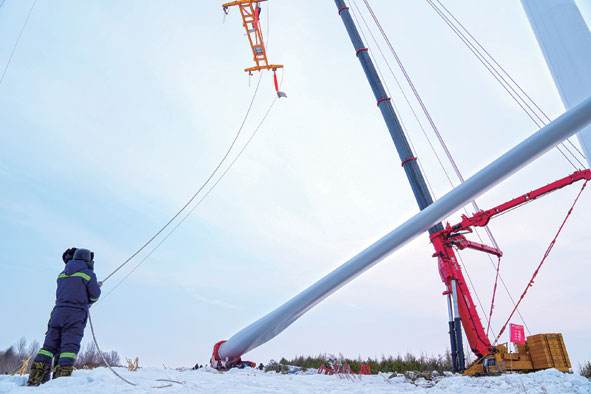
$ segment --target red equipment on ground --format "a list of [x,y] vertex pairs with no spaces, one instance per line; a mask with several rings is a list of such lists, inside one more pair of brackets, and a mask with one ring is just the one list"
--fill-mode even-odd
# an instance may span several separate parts
[[249,367],[256,368],[256,363],[251,361],[243,361],[240,357],[235,360],[230,360],[226,359],[222,360],[219,355],[219,349],[222,344],[227,341],[224,340],[219,342],[214,345],[213,354],[210,360],[210,364],[212,368],[223,371],[238,367],[239,368]]
[[359,374],[366,375],[371,375],[370,365],[362,364],[361,367]]
[[325,366],[325,364],[322,364],[319,368],[317,372],[318,372],[318,374],[332,375],[335,373],[334,369],[330,369]]
[[371,374],[369,365],[362,364],[359,373],[353,372],[349,364],[340,365],[336,365],[333,369],[331,369],[322,364],[319,368],[317,372],[320,374],[330,375],[337,374],[352,374],[369,375]]

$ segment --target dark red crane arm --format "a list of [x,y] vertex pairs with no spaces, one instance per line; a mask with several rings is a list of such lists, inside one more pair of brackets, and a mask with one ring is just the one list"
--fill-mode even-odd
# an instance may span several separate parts
[[455,232],[468,229],[473,226],[478,226],[482,227],[487,225],[491,218],[513,208],[538,198],[544,195],[564,187],[581,180],[591,180],[591,169],[584,169],[586,170],[577,171],[570,175],[561,179],[527,193],[495,207],[491,209],[479,212],[470,217],[462,215],[462,221],[450,228],[446,229]]

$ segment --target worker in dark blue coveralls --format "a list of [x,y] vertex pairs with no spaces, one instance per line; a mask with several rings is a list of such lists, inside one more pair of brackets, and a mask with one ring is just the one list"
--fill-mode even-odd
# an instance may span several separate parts
[[32,386],[37,386],[49,379],[51,362],[54,357],[58,358],[57,365],[54,369],[54,378],[72,375],[73,368],[80,346],[87,320],[89,306],[98,300],[101,292],[99,283],[93,271],[94,265],[94,253],[89,250],[72,248],[64,252],[63,258],[66,265],[64,270],[59,275],[57,279],[56,304],[51,316],[44,343],[33,362],[27,385]]

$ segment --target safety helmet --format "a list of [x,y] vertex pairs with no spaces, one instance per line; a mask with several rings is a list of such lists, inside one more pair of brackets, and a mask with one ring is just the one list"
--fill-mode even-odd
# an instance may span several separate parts
[[74,253],[73,258],[77,260],[81,260],[86,262],[89,269],[92,270],[94,269],[94,253],[87,249],[77,249]]
[[63,252],[62,257],[64,263],[66,264],[71,260],[73,259],[75,251],[78,249],[73,247],[68,249],[67,249]]
[[81,249],[76,249],[73,255],[73,258],[77,260],[82,260],[88,262],[92,261],[94,256],[94,253],[87,249]]

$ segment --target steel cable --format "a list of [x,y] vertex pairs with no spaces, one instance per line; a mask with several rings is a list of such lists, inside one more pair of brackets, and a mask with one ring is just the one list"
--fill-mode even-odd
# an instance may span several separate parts
[[139,386],[135,383],[131,382],[124,378],[115,371],[108,362],[105,357],[98,344],[95,333],[90,312],[89,310],[88,313],[88,319],[91,330],[92,337],[95,345],[103,361],[106,365],[111,371],[114,374],[120,379],[126,383],[133,386]]
[[[154,248],[123,277],[105,296],[101,297],[100,302],[102,301],[111,294],[155,252],[177,229],[195,210],[208,196],[234,165],[258,132],[278,99],[276,96],[270,106],[257,126],[245,144],[234,159],[230,163],[221,175],[206,193],[191,209]],[[283,72],[282,74],[282,81],[283,79]]]
[[[15,43],[10,54],[7,62],[3,70],[2,76],[0,78],[0,85],[2,85],[6,75],[8,69],[10,65],[18,45],[19,44],[24,31],[27,25],[34,8],[38,0],[34,0],[32,4]],[[0,7],[4,4],[4,0],[0,6]]]
[[[482,45],[457,19],[449,10],[442,5],[443,9],[453,18],[453,21],[445,15],[443,11],[437,7],[432,0],[426,0],[427,2],[464,44],[482,64],[530,118],[536,126],[540,128],[551,120],[532,99],[510,75]],[[567,150],[575,161],[584,168],[586,167],[579,159],[576,155],[572,153],[568,147],[562,141],[561,146]],[[573,168],[578,169],[562,150],[557,146],[558,150],[573,167]],[[454,21],[461,27],[476,44],[474,45],[466,35],[454,23]],[[583,158],[585,157],[582,153],[569,139],[568,141]],[[535,111],[527,100],[540,112],[542,116]],[[476,46],[477,45],[482,49],[487,56],[486,57]],[[502,75],[501,70],[509,79],[513,85]],[[548,121],[542,120],[543,115]],[[486,59],[488,55],[491,60]],[[521,95],[517,90],[522,91]],[[522,95],[523,94],[528,100],[525,99]],[[494,66],[495,64],[501,71]]]
[[[437,127],[401,60],[384,30],[381,25],[371,6],[367,0],[363,0],[368,10],[397,63],[420,106],[423,111],[454,170],[455,173],[462,184],[464,179]],[[417,119],[419,125],[423,131],[427,140],[431,146],[433,151],[451,186],[455,187],[437,154],[423,128],[421,122]],[[500,248],[492,232],[488,226],[483,227],[495,248],[500,249]],[[501,282],[514,306],[515,302],[506,285],[501,275],[500,278]],[[398,82],[387,61],[385,60],[406,100],[410,104],[401,86]],[[471,204],[477,212],[481,210],[474,199]],[[528,327],[519,310],[518,310],[517,312],[526,328]],[[496,271],[495,265],[490,255],[486,254],[491,264]],[[482,244],[484,242],[478,231],[475,231]],[[568,161],[568,159],[560,149],[559,150]],[[412,113],[416,115],[411,105]]]
[[[453,13],[446,8],[440,0],[436,0],[437,2],[453,19],[468,35],[499,68],[523,94],[532,104],[545,118],[547,122],[551,122],[550,118],[538,105],[520,85],[519,83],[515,81],[511,75],[507,72],[503,66],[496,61],[496,60],[486,49],[470,32],[454,15]],[[584,154],[578,149],[570,139],[565,140],[578,152],[581,157],[585,158]]]
[[519,305],[525,296],[529,288],[533,286],[535,277],[536,277],[543,264],[546,260],[553,248],[559,236],[571,214],[580,197],[586,186],[589,181],[590,180],[586,180],[582,186],[573,203],[566,215],[557,232],[555,236],[549,245],[542,259],[525,288],[521,296],[507,320],[496,338],[494,342],[496,344],[506,328]]
[[[351,0],[351,3],[354,7],[352,14],[355,19],[366,44],[370,47],[365,36],[363,29],[357,17],[355,12],[359,13],[359,17],[363,22],[384,62],[389,70],[396,84],[403,96],[427,140],[445,174],[449,177],[444,167],[426,134],[423,126],[417,116],[415,111],[392,69],[363,15],[355,1]],[[436,195],[425,170],[417,150],[409,133],[400,112],[397,107],[395,101],[390,101],[401,125],[402,130],[407,139],[412,150],[417,158],[417,163],[422,173],[428,188],[434,200],[436,200]],[[392,96],[387,83],[377,61],[370,50],[369,53],[383,82],[384,87],[389,97]]]
[[263,73],[261,73],[250,103],[240,126],[232,142],[224,155],[218,164],[203,184],[198,189],[182,208],[157,232],[135,252],[105,278],[101,281],[104,282],[110,278],[144,249],[160,235],[184,210],[189,206],[215,175],[227,158],[239,137],[244,126],[248,118],[259,89]]

